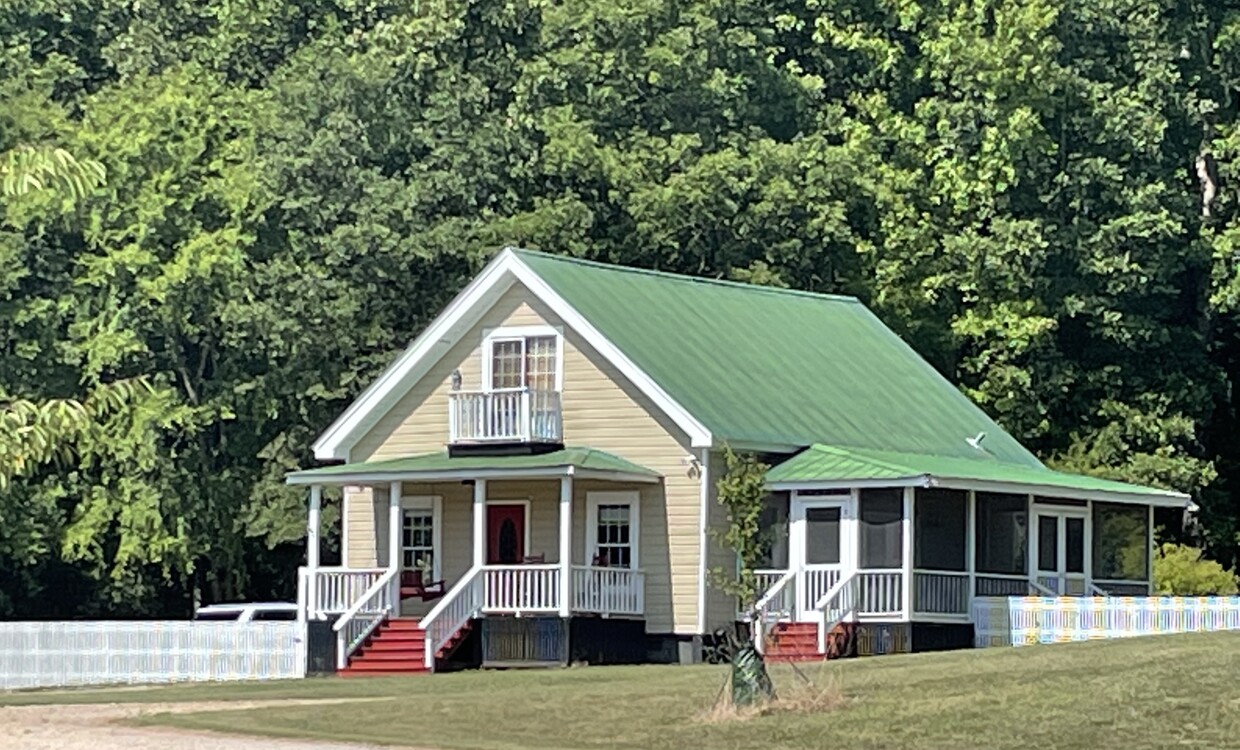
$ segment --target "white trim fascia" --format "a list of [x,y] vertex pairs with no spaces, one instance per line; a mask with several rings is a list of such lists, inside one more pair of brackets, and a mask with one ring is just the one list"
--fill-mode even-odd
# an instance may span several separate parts
[[514,260],[512,270],[517,279],[572,329],[580,335],[670,418],[688,435],[691,447],[712,447],[713,438],[709,430],[698,420],[676,401],[656,382],[604,336],[583,316],[570,305],[511,251],[507,250],[503,253]]
[[710,464],[710,449],[702,448],[700,458],[699,481],[700,485],[699,494],[699,556],[697,590],[698,603],[697,612],[697,634],[706,636],[707,605],[707,577],[708,571],[707,558],[709,542],[710,482],[709,468]]
[[875,479],[777,482],[768,484],[767,489],[774,491],[816,490],[862,488],[932,487],[1023,495],[1031,494],[1046,497],[1180,508],[1184,508],[1189,501],[1189,496],[1175,493],[1164,496],[1094,490],[1082,490],[1053,486],[919,475],[920,476],[888,479]]
[[451,348],[485,311],[486,307],[479,308],[485,300],[499,298],[511,285],[513,280],[508,272],[516,259],[514,254],[505,252],[501,254],[476,276],[387,369],[383,371],[318,438],[313,445],[314,455],[318,460],[348,460],[349,449],[365,432],[402,394],[397,394],[398,384],[415,375],[421,365],[423,370],[429,368],[438,358],[426,361],[435,347],[442,346],[444,352]]
[[1143,494],[1092,490],[1077,490],[1062,487],[1031,484],[1023,484],[964,479],[933,477],[927,486],[1012,494],[1028,494],[1044,497],[1178,508],[1183,509],[1189,501],[1189,496],[1178,493],[1170,493],[1164,496]]
[[286,484],[297,486],[311,485],[340,486],[352,484],[367,485],[396,481],[427,482],[481,479],[504,479],[557,478],[571,475],[579,478],[631,483],[658,484],[662,478],[643,474],[582,469],[572,466],[560,467],[520,469],[465,469],[431,472],[361,472],[354,474],[337,474],[329,476],[311,476],[301,477],[294,475],[286,476]]
[[587,566],[591,565],[597,551],[597,537],[598,509],[600,505],[609,504],[619,505],[627,503],[630,507],[630,535],[631,563],[630,570],[642,570],[640,541],[641,533],[641,493],[635,490],[622,491],[595,491],[586,493],[586,515],[584,532],[585,540],[584,559]]
[[421,377],[439,358],[431,356],[435,347],[442,347],[441,355],[456,344],[490,306],[482,303],[496,299],[516,281],[520,282],[617,369],[689,436],[691,447],[711,447],[713,438],[709,430],[676,401],[547,284],[509,248],[505,248],[444,310],[424,331],[345,411],[313,444],[314,456],[320,460],[349,460],[349,450],[365,433],[408,390],[400,387],[402,383]]

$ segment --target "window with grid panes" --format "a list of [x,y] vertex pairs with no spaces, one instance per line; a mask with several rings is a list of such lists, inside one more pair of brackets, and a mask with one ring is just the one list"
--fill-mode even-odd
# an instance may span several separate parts
[[427,567],[434,572],[436,568],[436,562],[434,558],[434,517],[431,509],[404,509],[403,514],[402,539],[402,566],[406,569],[418,569]]
[[632,521],[631,506],[627,504],[604,504],[598,506],[596,538],[596,557],[607,567],[633,568],[633,543],[631,521]]
[[550,391],[556,389],[557,353],[557,340],[555,336],[533,336],[517,339],[499,339],[492,342],[491,357],[491,389],[513,389],[527,387],[536,391]]

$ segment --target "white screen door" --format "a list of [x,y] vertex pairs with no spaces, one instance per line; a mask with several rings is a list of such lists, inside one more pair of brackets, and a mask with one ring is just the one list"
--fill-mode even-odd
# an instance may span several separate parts
[[792,501],[790,563],[793,569],[801,569],[796,581],[797,619],[803,621],[815,619],[816,603],[852,568],[854,559],[855,516],[852,498],[847,495],[798,497]]

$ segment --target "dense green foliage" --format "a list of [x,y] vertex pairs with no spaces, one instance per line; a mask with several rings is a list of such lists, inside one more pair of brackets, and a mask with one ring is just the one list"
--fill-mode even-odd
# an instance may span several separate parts
[[770,546],[760,522],[767,495],[764,476],[769,467],[752,454],[736,452],[729,446],[724,447],[725,472],[715,481],[717,502],[723,507],[727,521],[726,526],[710,529],[715,540],[726,549],[734,553],[737,564],[737,569],[714,569],[710,571],[713,585],[737,599],[738,605],[746,610],[753,605],[760,593],[755,574]]
[[1238,590],[1237,578],[1233,570],[1226,569],[1216,561],[1204,558],[1200,549],[1181,544],[1163,543],[1154,559],[1154,575],[1155,591],[1160,594],[1180,596],[1235,595]]
[[[0,616],[185,613],[195,590],[205,598],[289,596],[301,549],[304,497],[280,485],[283,471],[309,462],[309,441],[505,242],[615,262],[859,296],[1025,443],[1060,466],[1192,491],[1200,502],[1210,552],[1231,565],[1240,549],[1240,505],[1231,498],[1240,464],[1234,381],[1240,377],[1240,196],[1232,183],[1240,158],[1240,2],[1126,0],[782,0],[766,1],[351,0],[125,3],[109,0],[25,0],[0,10],[0,164],[46,177],[0,196],[0,401],[82,405],[117,381],[145,385],[81,429],[66,425],[71,450],[21,472],[0,494]],[[103,170],[75,173],[59,154]]]

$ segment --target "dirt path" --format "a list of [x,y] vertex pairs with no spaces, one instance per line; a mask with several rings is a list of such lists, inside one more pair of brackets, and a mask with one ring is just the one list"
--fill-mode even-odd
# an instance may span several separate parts
[[152,704],[53,705],[0,707],[0,748],[7,750],[254,750],[270,748],[274,750],[380,750],[379,746],[306,740],[287,740],[191,731],[165,727],[137,727],[119,723],[125,719],[155,713],[175,713],[258,708],[274,705],[329,703],[340,701],[242,701]]

